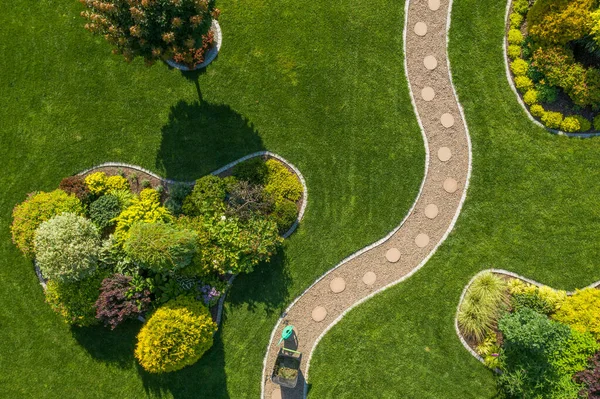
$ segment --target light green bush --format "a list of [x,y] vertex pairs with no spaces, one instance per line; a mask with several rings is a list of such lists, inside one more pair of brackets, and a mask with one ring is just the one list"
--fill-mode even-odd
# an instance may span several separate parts
[[567,298],[562,304],[553,317],[557,321],[570,325],[574,329],[582,333],[587,332],[591,333],[596,339],[600,339],[600,290],[593,288],[588,288],[581,290],[577,290],[575,294]]
[[114,175],[116,176],[111,176],[107,178],[105,182],[106,190],[110,192],[114,191],[123,190],[129,190],[130,186],[128,181],[125,177],[118,175]]
[[533,88],[534,85],[532,80],[526,76],[518,76],[514,78],[516,88],[522,93],[524,93]]
[[530,89],[525,93],[523,97],[523,101],[528,105],[533,105],[537,103],[538,97],[538,92],[534,89]]
[[174,218],[165,207],[161,206],[159,200],[159,195],[154,189],[143,189],[139,198],[134,198],[129,207],[122,211],[116,219],[116,227],[114,235],[114,242],[116,246],[121,247],[125,242],[129,236],[129,231],[132,225],[138,222],[145,222],[149,223],[160,222],[169,223],[173,222]]
[[510,21],[510,28],[517,29],[519,29],[523,23],[524,17],[522,14],[516,12],[512,12],[509,17]]
[[556,112],[548,111],[546,112],[545,112],[541,119],[543,124],[547,127],[553,129],[560,129],[563,118],[563,116],[560,112]]
[[513,11],[522,15],[524,15],[528,12],[529,8],[529,1],[527,0],[514,0],[513,3]]
[[138,340],[135,350],[135,356],[143,368],[150,373],[165,373],[179,370],[198,361],[202,356],[213,344],[213,334],[218,329],[205,305],[188,296],[182,296],[168,302],[153,313],[138,334]]
[[518,59],[521,55],[521,47],[518,45],[509,45],[507,49],[507,53],[509,58],[513,60]]
[[593,122],[593,126],[595,130],[600,131],[600,114],[599,114],[595,116]]
[[281,200],[286,199],[295,202],[301,198],[303,191],[303,187],[297,176],[286,168],[282,163],[274,159],[268,159],[266,163],[268,171],[266,183],[264,189],[265,193],[271,195],[276,204]]
[[563,119],[560,126],[560,129],[565,132],[576,132],[580,131],[581,127],[578,119],[573,116],[568,116]]
[[35,240],[36,261],[45,278],[63,281],[74,281],[83,279],[93,274],[97,269],[101,243],[98,231],[91,221],[83,217],[70,213],[64,213],[42,223],[36,231]]
[[538,104],[533,104],[530,109],[531,114],[535,117],[541,118],[544,114],[545,112],[544,107]]
[[512,45],[521,45],[524,39],[524,38],[520,30],[516,29],[510,29],[508,33],[508,43]]
[[511,70],[515,76],[524,76],[526,75],[529,68],[529,63],[526,61],[522,59],[517,59],[511,63],[510,66]]

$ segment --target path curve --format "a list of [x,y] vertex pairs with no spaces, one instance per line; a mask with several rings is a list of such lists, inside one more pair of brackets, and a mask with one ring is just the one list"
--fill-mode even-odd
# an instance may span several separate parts
[[[412,101],[423,136],[426,152],[425,176],[416,200],[403,222],[383,239],[355,253],[327,272],[292,302],[278,321],[271,335],[263,365],[261,388],[261,399],[287,398],[300,399],[305,397],[310,359],[316,346],[325,333],[351,309],[378,293],[408,278],[427,262],[452,230],[464,202],[471,171],[471,144],[463,113],[453,86],[447,54],[447,34],[450,23],[452,0],[407,0],[405,6],[404,47],[405,54],[404,61]],[[304,354],[301,363],[301,377],[295,389],[281,388],[270,381],[270,376],[278,351],[277,343],[284,327],[289,324],[294,325],[298,336],[295,342],[286,342],[286,347],[296,348]]]

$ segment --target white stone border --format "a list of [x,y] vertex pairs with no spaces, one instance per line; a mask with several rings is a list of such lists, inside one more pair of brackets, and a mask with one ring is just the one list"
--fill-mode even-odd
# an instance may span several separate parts
[[[303,197],[301,207],[296,220],[287,232],[282,235],[284,239],[289,237],[295,230],[304,216],[306,209],[308,198],[308,190],[306,182],[303,176],[297,167],[279,155],[268,151],[259,151],[247,155],[232,162],[210,173],[212,175],[217,175],[232,168],[238,164],[252,158],[261,156],[265,156],[276,159],[281,162],[294,172],[301,182],[303,189]],[[95,166],[78,173],[80,176],[101,168],[107,167],[128,168],[145,173],[167,184],[173,184],[182,183],[194,186],[195,181],[178,181],[164,178],[151,171],[136,165],[116,162],[107,162]]]
[[506,76],[510,86],[517,99],[518,102],[524,110],[527,116],[534,124],[554,134],[570,137],[588,138],[600,136],[600,132],[586,133],[571,133],[549,128],[545,126],[531,115],[530,111],[522,99],[520,94],[514,84],[511,74],[508,60],[509,60],[507,52],[507,39],[506,28],[509,23],[509,17],[512,4],[512,0],[508,0],[505,13],[503,40],[503,54],[505,66]]
[[214,32],[216,44],[208,51],[205,59],[202,63],[191,69],[183,64],[178,63],[171,59],[165,61],[170,66],[185,72],[194,71],[207,67],[216,57],[221,49],[222,43],[222,32],[219,24],[217,20],[213,19],[211,25],[210,29]]
[[[458,324],[458,315],[460,307],[468,290],[471,285],[477,278],[486,273],[490,273],[499,274],[515,278],[536,286],[539,287],[547,286],[546,285],[512,272],[501,269],[490,268],[480,271],[473,276],[464,288],[459,299],[454,319],[454,323],[455,331],[461,343],[469,352],[473,356],[482,363],[485,364],[484,359],[471,348],[466,341],[460,331]],[[583,288],[598,288],[600,285],[600,280],[599,280]],[[567,291],[567,295],[571,295],[575,292]],[[549,286],[548,287],[556,291],[555,288]],[[500,370],[493,370],[497,372]]]
[[[276,331],[289,310],[307,291],[333,271],[345,263],[371,249],[384,243],[401,228],[408,217],[413,211],[421,195],[427,176],[430,154],[429,148],[423,125],[416,106],[407,70],[406,47],[406,41],[409,5],[410,0],[405,0],[405,17],[403,35],[404,71],[408,84],[411,101],[423,138],[426,152],[425,173],[417,196],[412,206],[401,223],[384,238],[356,252],[343,260],[337,265],[322,275],[290,304],[277,322],[270,337],[263,363],[263,369],[261,377],[261,398],[264,399],[265,382],[263,378],[266,370],[270,346]],[[463,109],[459,101],[452,79],[449,57],[446,55],[450,81],[455,99],[464,124],[468,147],[469,158],[468,163],[468,172],[459,206],[446,232],[429,254],[425,257],[419,265],[399,279],[375,291],[356,302],[339,315],[320,335],[315,342],[307,358],[304,392],[304,399],[307,397],[308,383],[310,363],[313,353],[323,336],[351,310],[381,292],[407,279],[420,270],[435,253],[439,247],[445,240],[454,227],[466,198],[467,191],[470,181],[472,169],[472,148],[470,136]],[[450,0],[449,4],[446,31],[446,54],[448,54],[450,19],[453,0]]]

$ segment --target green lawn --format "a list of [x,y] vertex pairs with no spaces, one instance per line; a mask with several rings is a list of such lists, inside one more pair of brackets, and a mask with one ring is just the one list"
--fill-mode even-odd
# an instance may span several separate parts
[[571,139],[551,135],[528,120],[506,81],[502,51],[503,24],[506,2],[502,0],[455,0],[450,35],[450,58],[459,97],[464,107],[473,143],[473,175],[466,203],[454,231],[428,264],[412,278],[367,302],[348,314],[320,343],[312,360],[309,378],[311,383],[310,398],[372,398],[375,391],[378,398],[492,398],[496,392],[492,375],[462,347],[454,332],[453,319],[460,293],[471,277],[479,270],[492,267],[510,270],[558,288],[573,289],[600,279],[600,174],[600,139]]
[[[140,61],[128,66],[121,58],[110,54],[110,46],[83,30],[82,7],[76,0],[13,1],[0,3],[0,187],[0,396],[10,398],[255,398],[259,395],[262,362],[269,336],[281,310],[319,276],[349,254],[382,237],[402,220],[414,199],[423,176],[424,153],[422,139],[411,107],[402,67],[403,3],[317,0],[301,3],[289,0],[218,0],[224,37],[222,53],[205,74],[185,76],[160,64],[148,69]],[[305,220],[274,262],[237,279],[226,306],[225,320],[212,348],[197,365],[162,377],[147,375],[136,366],[132,351],[139,324],[131,323],[113,333],[102,328],[70,329],[47,306],[30,264],[10,242],[11,208],[33,190],[53,190],[63,177],[104,161],[120,161],[138,164],[172,178],[191,180],[244,155],[264,148],[279,153],[298,166],[308,181],[309,202]]]

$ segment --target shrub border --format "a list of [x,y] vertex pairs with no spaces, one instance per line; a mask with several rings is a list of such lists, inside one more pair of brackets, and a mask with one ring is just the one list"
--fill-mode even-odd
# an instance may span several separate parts
[[215,33],[216,44],[207,52],[207,57],[202,63],[191,69],[183,64],[178,63],[171,59],[164,61],[171,67],[177,69],[184,72],[196,71],[200,69],[205,68],[216,58],[221,48],[222,44],[222,32],[219,24],[217,20],[213,19],[211,25],[211,30],[214,29]]
[[[463,336],[458,325],[458,313],[467,291],[473,282],[480,276],[485,273],[491,272],[491,273],[503,275],[509,277],[515,278],[538,287],[549,286],[552,290],[557,291],[555,288],[538,282],[520,275],[516,273],[501,269],[489,268],[491,269],[486,269],[479,272],[474,275],[464,288],[459,299],[454,319],[454,323],[455,331],[460,341],[467,351],[483,364],[485,364],[484,359],[471,348]],[[598,288],[600,285],[600,280],[599,280],[581,289],[592,288]],[[568,295],[573,295],[574,291],[566,291]],[[494,371],[498,373],[501,370],[495,369]]]
[[505,14],[503,41],[503,55],[504,59],[506,76],[510,86],[517,99],[518,102],[524,110],[528,118],[536,125],[554,134],[562,136],[582,138],[590,138],[600,136],[600,131],[588,133],[574,133],[564,132],[560,130],[548,128],[535,118],[534,118],[529,109],[524,102],[520,94],[516,88],[511,74],[507,49],[507,32],[506,28],[510,21],[510,11],[512,6],[513,0],[507,0],[507,4]]

